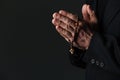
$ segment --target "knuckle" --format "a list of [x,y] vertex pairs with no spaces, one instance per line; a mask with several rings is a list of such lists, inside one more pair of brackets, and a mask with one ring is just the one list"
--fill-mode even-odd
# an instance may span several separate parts
[[73,15],[72,17],[76,22],[78,19],[79,18],[75,15]]
[[71,37],[71,33],[67,31],[66,30],[66,35],[70,37]]
[[83,26],[83,23],[79,21],[78,24],[78,26]]
[[66,23],[70,24],[71,22],[68,18],[64,19],[66,20]]
[[74,28],[70,26],[69,25],[69,30],[72,32],[74,32]]
[[61,23],[58,19],[56,22],[56,26],[57,24],[59,26]]
[[61,28],[57,28],[58,32],[61,33],[63,32],[63,29]]
[[62,22],[60,22],[60,26],[64,28],[66,25]]
[[70,26],[75,27],[74,23],[75,24],[72,20],[69,20],[68,23]]

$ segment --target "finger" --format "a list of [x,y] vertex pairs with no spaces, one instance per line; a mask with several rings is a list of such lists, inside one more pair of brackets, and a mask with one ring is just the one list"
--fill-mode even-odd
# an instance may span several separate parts
[[81,37],[83,38],[79,38],[77,42],[78,42],[80,47],[83,47],[84,46],[86,41],[85,37]]
[[[69,38],[65,35],[61,33],[57,30],[62,37],[68,42],[70,42]],[[56,27],[58,27],[57,25]]]
[[68,12],[64,10],[60,10],[59,12],[60,14],[69,18],[76,22],[78,21],[78,16]]
[[83,27],[83,22],[81,21],[79,21],[77,27],[78,25],[79,29]]
[[85,43],[86,39],[87,41],[91,39],[92,37],[92,33],[90,33],[90,35],[83,31],[82,30],[80,36],[82,37],[80,38],[82,42],[83,40]]
[[[59,26],[56,26],[56,29],[60,34],[61,35],[65,38],[66,40],[66,38],[69,39],[70,42],[72,42],[73,38],[72,34],[68,31]],[[63,36],[63,35],[64,35],[65,36]]]
[[59,24],[55,22],[57,14],[57,12],[53,13],[52,17],[53,15],[52,24],[54,24],[56,27],[56,24]]
[[55,26],[59,26],[62,22],[57,19],[53,19],[52,22]]
[[88,22],[93,23],[97,23],[97,20],[94,10],[91,9],[90,5],[87,6],[87,11],[89,15],[90,19],[90,21]]
[[70,26],[67,25],[61,21],[60,21],[57,19],[53,19],[52,23],[56,26],[60,26],[64,29],[67,30],[73,34],[74,34],[74,29]]
[[84,30],[80,30],[79,34],[79,38],[81,38],[85,37],[85,31]]
[[59,24],[59,22],[56,22],[56,19],[52,19],[52,23],[56,26],[60,25]]
[[75,29],[76,25],[75,24],[76,22],[67,17],[64,16],[58,13],[54,13],[53,16],[53,18],[57,19],[70,26]]
[[70,42],[69,38],[65,35],[61,33],[58,33],[68,42]]
[[54,19],[56,17],[58,13],[56,12],[55,13],[54,12],[52,16],[53,16]]
[[96,16],[95,15],[94,9],[93,11],[90,6],[90,5],[87,5],[87,11],[90,17]]
[[89,21],[89,16],[87,10],[87,4],[84,4],[82,8],[82,12],[83,18],[85,21]]

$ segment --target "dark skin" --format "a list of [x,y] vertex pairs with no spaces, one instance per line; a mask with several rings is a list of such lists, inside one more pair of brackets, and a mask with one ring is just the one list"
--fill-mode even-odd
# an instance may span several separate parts
[[[97,24],[97,19],[94,12],[90,7],[90,5],[84,4],[82,8],[82,12],[83,18],[80,22],[80,20],[78,20],[78,16],[64,10],[60,10],[59,12],[55,12],[53,15],[52,23],[53,23],[55,27],[58,32],[67,42],[72,43],[73,41],[73,46],[74,46],[81,49],[88,49],[88,48],[90,44],[91,39],[93,35],[93,33],[89,28],[85,31],[85,30],[81,28],[83,27],[85,23],[89,24],[88,28],[90,26],[90,25]],[[78,35],[76,40],[74,39],[75,35],[76,29],[79,29]]]

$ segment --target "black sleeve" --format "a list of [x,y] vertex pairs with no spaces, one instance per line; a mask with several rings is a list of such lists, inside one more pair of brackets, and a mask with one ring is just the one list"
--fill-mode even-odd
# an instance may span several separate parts
[[96,32],[95,33],[92,38],[89,48],[85,54],[82,60],[88,64],[92,64],[97,66],[107,71],[112,72],[118,74],[120,74],[120,1],[114,2],[116,1],[111,0],[111,1],[107,6],[106,10],[104,14],[103,22],[104,24],[104,28],[102,25],[101,28],[103,27],[103,31],[102,32],[104,33]]
[[86,51],[81,50],[75,47],[74,48],[74,54],[71,54],[69,51],[69,57],[71,64],[77,67],[80,67],[84,69],[85,67],[86,69],[86,64],[87,63],[83,62],[82,57],[83,59],[84,54]]
[[98,26],[102,28],[103,28],[103,33],[97,32],[96,31],[92,38],[89,48],[84,54],[78,54],[81,56],[76,58],[77,57],[71,56],[74,57],[73,59],[71,58],[75,65],[79,65],[83,64],[82,62],[86,63],[87,64],[92,64],[97,66],[107,71],[117,73],[115,74],[120,74],[120,5],[120,1],[118,1],[118,3],[112,0],[111,1],[111,3],[109,3],[104,14],[104,19],[103,17],[104,21],[103,19],[104,26]]
[[93,38],[89,47],[89,48],[85,54],[82,60],[88,64],[92,64],[102,68],[108,71],[113,72],[120,74],[120,48],[119,43],[115,37],[111,35],[106,35],[103,39],[99,33],[96,33],[93,37]]

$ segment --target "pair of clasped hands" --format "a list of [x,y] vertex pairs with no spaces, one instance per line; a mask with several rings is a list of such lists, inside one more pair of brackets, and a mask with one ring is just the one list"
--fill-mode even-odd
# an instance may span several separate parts
[[[82,7],[82,13],[83,19],[79,20],[78,21],[78,16],[64,10],[61,10],[57,12],[53,13],[53,17],[52,22],[59,34],[68,42],[73,44],[73,46],[81,49],[88,49],[88,48],[90,44],[91,39],[93,35],[93,30],[92,32],[90,27],[97,24],[97,19],[95,13],[91,8],[90,5],[84,4]],[[86,29],[82,28],[86,25],[87,25],[87,28]],[[77,32],[77,37],[76,35]],[[95,25],[94,27],[96,27]]]

